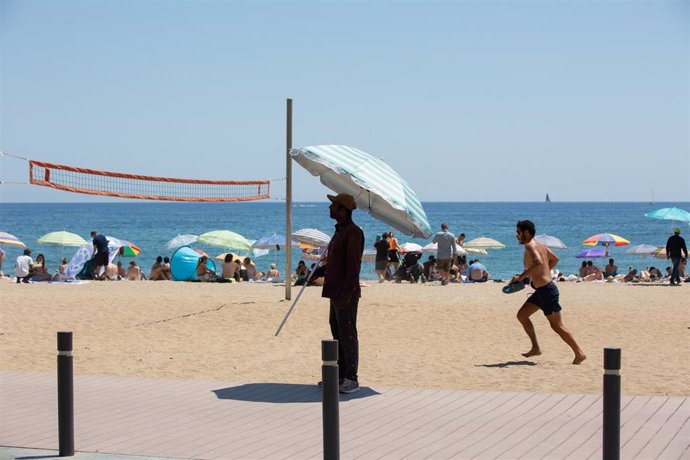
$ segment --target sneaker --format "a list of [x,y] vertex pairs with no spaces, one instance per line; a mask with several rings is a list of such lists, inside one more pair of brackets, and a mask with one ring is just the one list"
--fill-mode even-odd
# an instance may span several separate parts
[[343,394],[350,394],[359,391],[359,385],[357,381],[355,381],[345,378],[343,382],[343,383],[340,384],[339,388],[339,392]]

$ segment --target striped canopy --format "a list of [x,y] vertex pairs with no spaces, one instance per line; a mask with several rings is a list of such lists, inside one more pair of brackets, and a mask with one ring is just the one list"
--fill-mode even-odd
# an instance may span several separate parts
[[327,247],[330,241],[330,236],[323,232],[317,229],[309,228],[305,228],[297,231],[292,234],[292,238],[296,241],[318,247]]
[[55,232],[51,232],[40,237],[37,241],[40,244],[67,246],[85,246],[90,244],[85,239],[78,235],[67,231],[57,231]]
[[504,244],[494,239],[486,237],[479,237],[464,243],[464,248],[495,249],[501,249],[506,248]]
[[381,160],[356,148],[342,145],[320,145],[293,149],[290,153],[293,159],[313,175],[318,176],[323,184],[337,193],[347,193],[355,198],[358,208],[367,211],[375,218],[408,235],[416,237],[428,238],[432,233],[424,210],[416,195],[404,179],[397,174],[393,169]]
[[582,244],[588,246],[604,245],[605,246],[621,246],[628,245],[630,242],[622,237],[614,234],[606,233],[597,234],[590,237],[583,241]]
[[25,244],[22,242],[15,236],[6,232],[0,232],[0,244],[4,245],[8,245],[21,247],[25,247]]

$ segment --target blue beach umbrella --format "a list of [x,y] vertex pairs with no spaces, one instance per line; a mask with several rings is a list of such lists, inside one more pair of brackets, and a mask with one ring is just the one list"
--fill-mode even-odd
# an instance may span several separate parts
[[337,193],[347,193],[355,198],[358,208],[368,212],[375,218],[408,235],[416,237],[427,238],[431,235],[431,230],[424,210],[415,193],[403,178],[382,160],[353,147],[341,145],[317,145],[290,150],[292,158],[314,176],[318,176],[323,184]]
[[683,222],[690,222],[690,213],[684,210],[674,207],[669,208],[663,208],[652,211],[645,214],[646,217],[665,220],[669,220]]

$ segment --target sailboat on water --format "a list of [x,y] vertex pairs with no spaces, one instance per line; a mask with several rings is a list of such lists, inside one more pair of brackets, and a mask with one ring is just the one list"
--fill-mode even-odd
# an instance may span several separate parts
[[546,193],[545,202],[551,202],[551,200],[548,193]]

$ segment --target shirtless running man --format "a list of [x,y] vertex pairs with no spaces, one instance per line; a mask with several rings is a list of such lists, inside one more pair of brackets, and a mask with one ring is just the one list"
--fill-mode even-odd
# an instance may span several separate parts
[[552,328],[571,348],[575,355],[573,364],[580,364],[587,358],[576,342],[570,331],[566,329],[561,318],[558,289],[551,277],[551,271],[560,260],[550,249],[533,239],[535,235],[535,226],[530,220],[524,220],[517,223],[516,237],[520,244],[525,245],[524,262],[525,270],[511,279],[511,283],[521,282],[529,276],[531,280],[531,284],[535,291],[520,308],[517,314],[517,319],[521,323],[531,342],[531,349],[522,355],[526,357],[541,355],[541,351],[537,341],[535,329],[529,317],[541,309],[548,320]]

